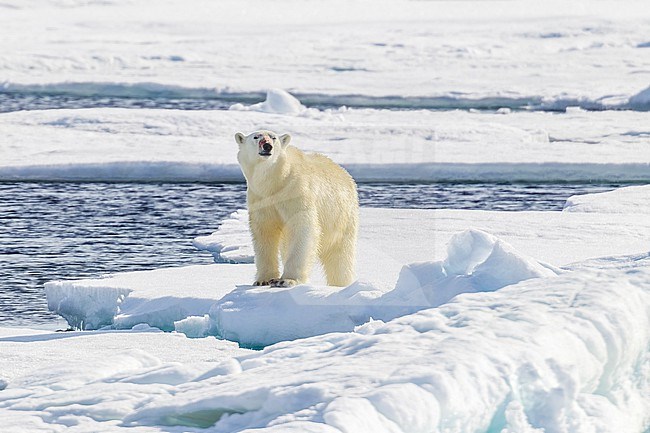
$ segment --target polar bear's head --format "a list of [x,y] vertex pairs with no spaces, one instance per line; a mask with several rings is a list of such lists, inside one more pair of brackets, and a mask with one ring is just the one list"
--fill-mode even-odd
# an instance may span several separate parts
[[239,146],[238,159],[240,163],[248,165],[276,161],[291,140],[291,136],[288,134],[279,135],[271,131],[265,130],[258,130],[246,136],[240,132],[235,135],[235,140]]

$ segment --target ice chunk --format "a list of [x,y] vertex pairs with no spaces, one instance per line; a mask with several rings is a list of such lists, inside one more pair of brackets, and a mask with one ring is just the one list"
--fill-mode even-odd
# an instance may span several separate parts
[[102,285],[100,280],[100,284],[90,288],[78,281],[59,281],[45,283],[45,289],[49,309],[56,312],[65,318],[70,326],[75,329],[97,329],[103,326],[112,324],[113,318],[117,315],[120,305],[131,292],[131,288]]
[[249,106],[245,106],[239,103],[230,107],[231,110],[244,111],[259,111],[267,113],[291,115],[299,114],[305,111],[306,109],[296,97],[281,89],[271,89],[267,91],[266,100],[260,103]]
[[191,316],[181,320],[174,322],[174,329],[178,332],[182,333],[189,337],[196,338],[206,337],[209,334],[210,326],[209,314],[201,316]]
[[628,104],[631,109],[642,111],[650,111],[650,86],[644,90],[636,94],[631,97]]

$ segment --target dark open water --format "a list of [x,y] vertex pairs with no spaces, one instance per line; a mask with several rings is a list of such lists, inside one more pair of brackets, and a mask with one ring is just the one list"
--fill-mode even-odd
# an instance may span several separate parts
[[[0,183],[0,325],[64,327],[64,323],[55,315],[47,310],[43,284],[49,280],[94,277],[107,273],[151,269],[161,267],[212,263],[212,255],[197,250],[190,244],[194,237],[208,234],[216,229],[220,221],[236,210],[245,207],[245,184],[129,184],[107,183]],[[618,185],[564,185],[430,184],[360,184],[359,191],[361,205],[367,207],[473,209],[519,211],[524,210],[561,210],[566,199],[573,194],[591,193],[614,189]]]

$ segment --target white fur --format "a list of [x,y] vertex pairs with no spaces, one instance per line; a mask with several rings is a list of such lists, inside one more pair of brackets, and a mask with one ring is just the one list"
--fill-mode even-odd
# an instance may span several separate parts
[[[234,137],[239,146],[238,160],[247,181],[247,195],[250,227],[252,234],[257,272],[255,285],[289,286],[307,282],[316,258],[321,260],[329,285],[346,286],[354,281],[354,275],[358,221],[358,199],[355,181],[345,170],[322,154],[306,154],[289,144],[291,137],[287,134],[279,136],[271,131],[255,131],[247,136],[239,132]],[[271,156],[262,156],[265,141],[272,145]],[[284,271],[280,274],[279,257],[281,257]]]

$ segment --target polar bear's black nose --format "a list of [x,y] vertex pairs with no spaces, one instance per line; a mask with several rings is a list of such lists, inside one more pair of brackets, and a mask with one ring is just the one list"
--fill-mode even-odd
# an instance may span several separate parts
[[272,145],[270,143],[266,142],[265,142],[262,147],[265,152],[270,152],[272,149]]

